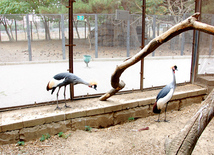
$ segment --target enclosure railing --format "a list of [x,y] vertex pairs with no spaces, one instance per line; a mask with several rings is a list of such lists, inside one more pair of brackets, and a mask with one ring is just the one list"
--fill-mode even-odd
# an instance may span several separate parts
[[[20,101],[22,105],[26,102],[31,104],[35,103],[55,100],[55,95],[53,96],[44,89],[51,75],[68,69],[67,63],[68,55],[66,43],[68,42],[68,15],[60,14],[47,15],[0,15],[0,63],[29,61],[37,63],[43,60],[65,60],[66,63],[50,64],[43,64],[16,66],[8,66],[10,65],[1,66],[0,89],[1,102],[4,106],[8,103],[14,103]],[[110,89],[110,76],[115,66],[129,56],[132,56],[141,50],[140,46],[142,29],[141,15],[130,15],[130,21],[116,20],[114,14],[75,14],[73,23],[74,39],[74,69],[74,73],[81,76],[84,79],[98,79],[99,82],[98,91],[92,92],[83,86],[76,87],[74,92],[81,92],[75,96],[84,96],[100,94]],[[158,48],[150,55],[145,59],[144,72],[144,89],[164,85],[169,82],[166,78],[167,72],[172,62],[179,66],[179,71],[177,75],[178,83],[189,82],[190,76],[192,45],[193,31],[188,31],[173,38]],[[152,39],[169,29],[172,26],[176,24],[176,21],[181,21],[190,15],[179,16],[169,16],[147,15],[146,18],[145,45]],[[139,90],[139,80],[140,63],[127,69],[122,78],[127,82],[124,91],[131,90]],[[201,35],[203,40],[200,44],[200,56],[199,63],[201,58],[208,58],[206,65],[212,64],[213,60],[212,40],[211,36],[206,37]],[[83,61],[83,56],[89,54],[91,56],[93,63],[89,63],[87,68]],[[24,93],[27,99],[20,99],[21,93]],[[201,63],[199,67],[200,72],[203,72],[204,68]],[[13,80],[20,81],[15,89],[14,83]],[[5,79],[9,80],[9,77],[13,77],[10,82],[5,82]],[[213,16],[209,14],[209,19],[212,21]],[[24,56],[24,59],[20,59],[19,55]],[[17,101],[9,101],[14,98]],[[208,73],[213,70],[209,70],[205,72]],[[8,29],[6,31],[5,23]],[[102,59],[93,59],[95,58],[104,58]],[[103,74],[100,77],[99,73]],[[79,59],[82,59],[80,63]]]
[[[87,48],[94,49],[94,57],[97,58],[99,57],[99,47],[115,47],[113,48],[121,47],[125,47],[126,52],[121,56],[127,57],[131,56],[133,50],[139,49],[141,40],[142,24],[141,25],[142,20],[141,15],[134,14],[130,15],[130,19],[126,21],[122,20],[116,20],[114,14],[74,14],[74,19],[73,23],[74,31],[74,40],[81,40],[85,39],[87,44]],[[16,15],[17,14],[9,15],[0,15],[0,43],[15,41],[28,41],[28,45],[29,44],[34,41],[53,40],[62,40],[62,59],[66,59],[65,49],[65,45],[68,38],[68,14],[38,14]],[[145,38],[145,45],[152,39],[164,32],[172,26],[178,22],[188,17],[190,15],[176,16],[147,15],[146,17]],[[176,51],[180,51],[179,55],[189,55],[191,43],[192,37],[193,39],[192,31],[188,31],[176,37],[169,41],[165,47],[168,46],[172,53]],[[158,55],[155,50],[152,54],[152,56]],[[163,48],[160,48],[159,51],[164,50]],[[161,55],[166,55],[163,51]],[[31,62],[31,58],[29,54],[29,59]],[[30,55],[30,49],[28,49],[29,53]]]

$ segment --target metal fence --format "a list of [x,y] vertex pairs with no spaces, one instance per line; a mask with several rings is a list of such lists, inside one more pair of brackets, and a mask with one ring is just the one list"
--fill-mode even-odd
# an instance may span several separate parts
[[[8,107],[26,104],[31,104],[55,100],[55,96],[46,91],[45,87],[50,78],[57,73],[67,71],[68,67],[68,50],[66,45],[68,41],[68,15],[56,14],[54,15],[0,15],[0,70],[1,74],[0,79],[0,96],[1,100],[0,107]],[[98,90],[96,91],[82,85],[74,86],[74,96],[86,96],[92,94],[104,93],[111,89],[110,81],[111,75],[117,64],[122,62],[128,56],[132,56],[141,50],[140,46],[142,29],[141,15],[130,15],[129,20],[117,20],[114,14],[76,14],[73,21],[74,29],[74,51],[73,55],[74,61],[74,73],[87,81],[93,80],[98,82]],[[179,70],[176,76],[177,83],[190,82],[191,59],[193,31],[188,31],[173,38],[158,48],[145,59],[144,66],[144,88],[164,85],[168,83],[171,77],[170,66],[176,64]],[[155,37],[163,33],[178,22],[189,16],[188,14],[181,17],[175,16],[151,16],[147,15],[146,20],[145,45]],[[139,89],[140,85],[140,64],[139,63],[130,67],[122,74],[121,79],[126,82],[126,87],[122,90],[132,90]],[[210,44],[211,35],[207,37],[207,41],[202,35],[203,41],[200,45],[200,59],[208,57],[212,62],[214,53]],[[83,60],[83,55],[90,55],[92,59],[87,68]],[[198,69],[204,73],[206,66]],[[9,64],[18,64],[13,62],[21,63],[24,65],[6,65]],[[211,63],[203,59],[206,65]],[[58,98],[63,99],[62,92]],[[59,63],[46,63],[50,61]],[[206,73],[212,72],[210,68]],[[7,24],[7,31],[4,24]],[[67,91],[67,96],[69,96],[69,91]],[[214,18],[211,15],[210,19]],[[29,61],[34,63],[28,63]]]
[[[76,59],[81,58],[83,53],[92,53],[93,58],[111,57],[129,57],[136,53],[140,48],[141,42],[142,26],[141,28],[142,22],[141,15],[130,15],[129,20],[116,20],[115,14],[76,14],[73,21],[74,29],[74,42],[76,45],[74,52],[74,58]],[[29,60],[48,60],[51,54],[55,56],[54,59],[66,59],[67,56],[65,44],[67,43],[68,35],[68,15],[58,14],[41,14],[39,15],[0,15],[0,42],[2,46],[9,42],[16,47],[21,43],[24,44],[25,49],[28,48],[29,56]],[[191,49],[192,31],[189,31],[175,37],[152,53],[152,56],[183,55],[191,55]],[[151,16],[147,15],[146,20],[145,44],[147,44],[149,41],[167,30],[178,22],[188,17],[188,15],[184,15],[183,17],[173,16]],[[52,41],[55,48],[51,53],[47,52],[51,50],[49,45]],[[43,50],[36,48],[41,46],[45,48]],[[9,50],[17,50],[12,48]],[[16,61],[20,61],[17,58]]]
[[[213,35],[210,35],[206,33],[202,32],[200,32],[199,39],[199,61],[198,74],[214,74],[214,47],[214,42]],[[205,23],[209,24],[214,26],[214,15],[212,14],[202,14],[201,19],[202,22]]]

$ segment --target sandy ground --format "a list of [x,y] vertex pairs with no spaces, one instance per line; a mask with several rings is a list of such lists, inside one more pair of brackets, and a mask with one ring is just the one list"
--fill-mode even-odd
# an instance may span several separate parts
[[[32,41],[31,44],[32,57],[32,61],[51,60],[62,60],[63,56],[62,55],[62,42],[59,40],[51,40],[49,41]],[[0,42],[0,62],[18,62],[29,61],[28,44],[26,41],[20,41],[18,42]],[[82,59],[84,54],[88,54],[92,56],[92,58],[95,58],[95,48],[93,44],[91,48],[90,47],[88,43],[88,40],[74,40],[74,44],[77,45],[73,47],[74,53],[73,55],[74,59]],[[98,58],[109,58],[126,57],[127,55],[127,51],[126,47],[105,47],[99,46],[98,49]],[[176,56],[180,55],[180,51],[179,49],[172,51],[171,51],[169,47],[170,45],[171,44],[167,43],[155,50],[155,56]],[[134,56],[133,55],[140,51],[140,48],[130,48],[130,56]],[[191,47],[192,46],[188,45],[185,48],[184,55],[191,55]],[[68,47],[66,46],[65,51],[66,59],[68,59]],[[67,44],[68,41],[66,41],[66,45]],[[151,53],[150,56],[152,55]]]
[[[39,139],[32,141],[26,142],[24,146],[18,146],[15,144],[9,144],[0,146],[0,150],[1,154],[69,154],[67,155],[76,154],[82,155],[85,154],[94,154],[92,155],[109,154],[127,155],[134,154],[144,155],[156,154],[154,155],[164,154],[164,144],[165,140],[168,135],[172,138],[182,129],[187,122],[199,108],[201,104],[195,104],[184,108],[179,111],[167,111],[167,117],[170,122],[162,122],[158,123],[153,120],[157,120],[157,115],[152,116],[145,118],[139,119],[122,124],[103,129],[93,129],[89,132],[80,130],[74,131],[69,131],[65,134],[69,136],[66,138],[59,137],[58,135],[52,136],[43,142]],[[61,43],[53,41],[47,42],[32,43],[33,60],[62,60],[61,47]],[[0,62],[28,61],[28,55],[26,42],[11,43],[0,43]],[[214,120],[212,120],[198,141],[194,150],[193,155],[214,155]],[[116,49],[112,51],[108,48],[103,48],[99,54],[102,53],[99,57],[121,57],[126,55],[125,49]],[[93,58],[94,51],[82,45],[80,50],[77,51],[74,55],[74,59],[82,58],[84,54],[91,54]],[[150,128],[148,130],[138,131],[138,130],[146,127]],[[165,114],[161,114],[161,119],[163,120]],[[180,51],[171,54],[177,55]],[[137,50],[133,50],[132,55]]]
[[[137,119],[137,120],[118,125],[103,129],[93,129],[89,132],[80,130],[74,131],[69,131],[64,135],[68,135],[68,138],[63,138],[56,135],[51,137],[43,142],[39,139],[32,141],[26,142],[24,146],[18,146],[15,144],[9,144],[0,146],[0,150],[1,154],[64,154],[68,155],[75,154],[91,154],[95,155],[106,154],[131,155],[129,154],[150,155],[157,155],[164,154],[164,145],[166,137],[169,136],[172,138],[182,129],[187,122],[190,117],[200,108],[200,104],[195,104],[184,108],[179,111],[171,111],[167,112],[167,118],[171,122],[162,122],[158,123],[153,120],[157,120],[157,115],[152,116],[145,118]],[[193,155],[214,155],[214,120],[212,120],[204,131],[199,139],[193,152]],[[138,130],[146,127],[150,127],[148,130],[138,131]],[[165,114],[161,114],[161,119],[163,120]]]

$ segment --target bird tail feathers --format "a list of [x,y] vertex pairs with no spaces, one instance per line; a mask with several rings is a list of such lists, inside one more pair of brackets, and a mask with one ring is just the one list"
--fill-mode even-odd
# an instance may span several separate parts
[[157,102],[155,102],[153,108],[153,112],[156,113],[160,113],[161,111],[161,109],[158,109],[157,106]]

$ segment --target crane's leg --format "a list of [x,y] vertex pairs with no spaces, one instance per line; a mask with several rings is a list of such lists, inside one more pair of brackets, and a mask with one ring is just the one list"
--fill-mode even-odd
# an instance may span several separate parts
[[60,111],[61,109],[58,105],[58,100],[59,92],[61,87],[60,86],[56,95],[57,97],[57,108],[56,106],[55,110],[59,109]]
[[64,90],[64,96],[65,104],[65,108],[72,108],[66,104],[66,86],[63,87],[65,87]]
[[160,122],[159,117],[160,119],[160,113],[159,113],[158,117],[158,121],[157,119],[156,122]]
[[164,122],[168,122],[168,120],[166,120],[166,114],[168,102],[166,104],[165,113],[165,117]]

